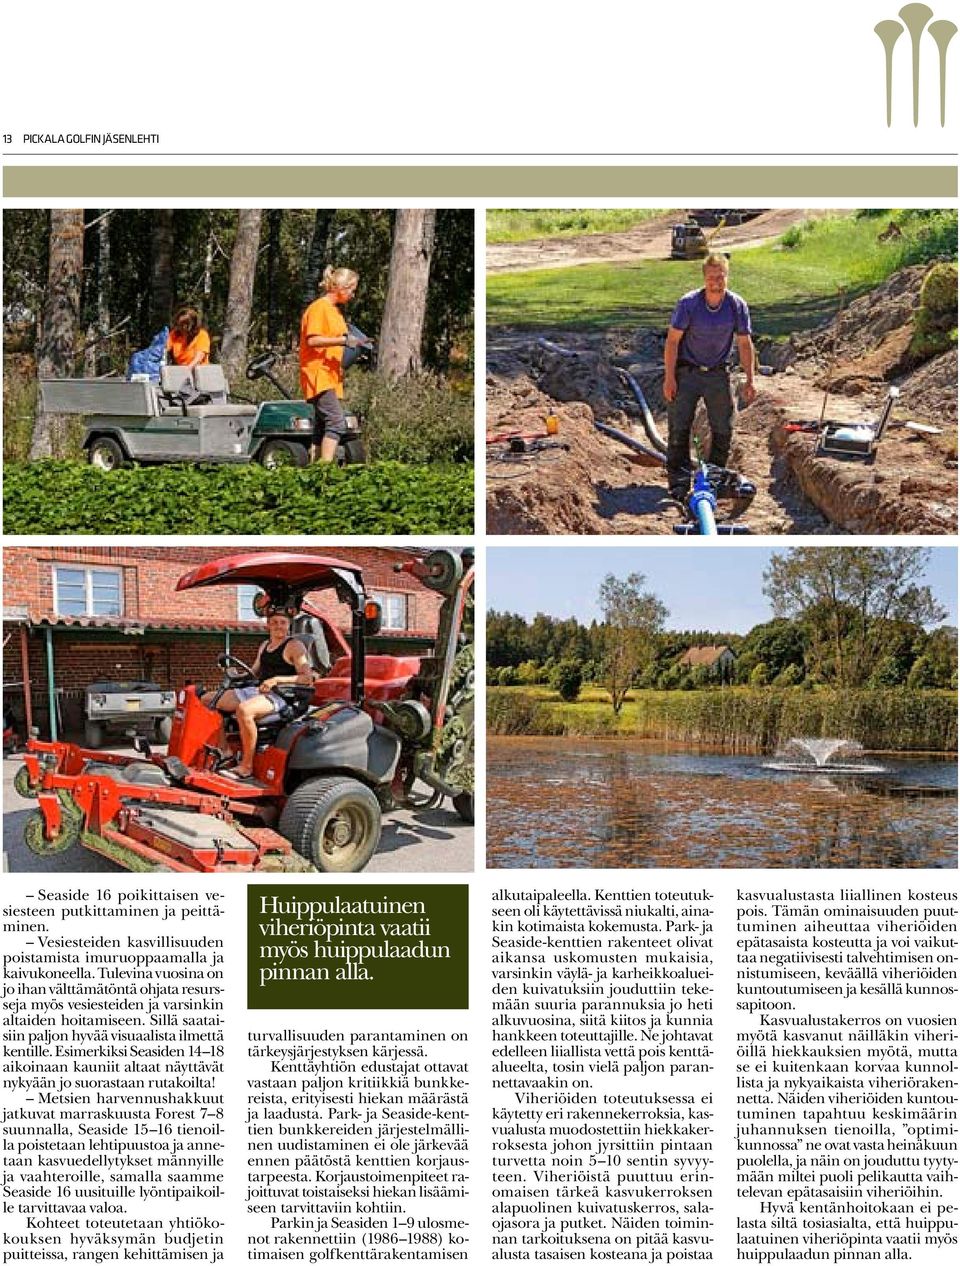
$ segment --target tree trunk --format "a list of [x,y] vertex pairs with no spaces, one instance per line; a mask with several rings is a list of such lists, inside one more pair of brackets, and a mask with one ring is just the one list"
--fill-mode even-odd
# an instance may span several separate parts
[[431,260],[433,250],[436,212],[428,209],[400,209],[396,214],[387,294],[380,334],[378,365],[388,376],[396,377],[419,372],[422,366],[421,352]]
[[151,245],[151,270],[149,307],[151,335],[171,322],[174,304],[174,210],[155,210],[152,222]]
[[[50,233],[48,275],[37,356],[38,377],[71,377],[74,372],[74,353],[79,312],[83,265],[84,217],[82,210],[53,209],[50,213]],[[37,412],[29,456],[31,460],[57,455],[61,446],[65,419],[63,415]]]
[[99,343],[97,327],[92,324],[86,327],[83,354],[83,377],[96,377],[98,372],[97,365],[97,350]]
[[98,243],[97,288],[97,322],[99,342],[96,352],[97,372],[102,374],[108,371],[110,358],[106,338],[111,326],[110,313],[111,261],[110,246],[110,225],[111,213],[102,211],[97,225]]
[[205,318],[209,314],[212,291],[213,266],[215,242],[213,220],[211,215],[207,229],[202,288],[202,308]]
[[247,360],[247,351],[262,213],[259,208],[238,211],[238,230],[231,258],[230,279],[222,340],[221,359],[228,381],[239,380]]
[[279,335],[280,318],[278,288],[278,271],[280,259],[280,237],[283,212],[275,209],[267,212],[268,232],[267,263],[267,290],[266,299],[267,321],[267,344],[272,347],[276,342]]
[[301,306],[306,309],[318,296],[319,280],[326,262],[330,229],[336,214],[336,210],[316,210],[314,229],[304,270],[301,297]]

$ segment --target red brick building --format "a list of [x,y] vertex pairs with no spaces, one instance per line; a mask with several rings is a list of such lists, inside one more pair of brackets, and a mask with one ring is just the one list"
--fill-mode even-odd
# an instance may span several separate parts
[[[251,662],[264,635],[264,624],[251,612],[252,593],[231,585],[176,593],[177,578],[205,561],[232,553],[268,552],[276,548],[157,546],[61,547],[6,548],[3,552],[4,702],[22,734],[28,718],[48,734],[51,695],[55,696],[60,729],[75,730],[82,722],[84,690],[92,680],[150,680],[167,687],[194,680],[213,685],[222,674],[215,660],[226,649]],[[380,600],[384,611],[383,629],[376,650],[416,650],[435,638],[440,598],[406,574],[393,572],[394,564],[423,551],[365,547],[297,547],[297,552],[331,555],[361,566],[367,591]],[[323,593],[316,603],[329,620],[347,633],[350,615],[331,593]]]

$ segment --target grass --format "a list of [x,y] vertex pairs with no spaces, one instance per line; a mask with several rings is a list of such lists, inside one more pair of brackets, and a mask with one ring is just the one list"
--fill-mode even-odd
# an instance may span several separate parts
[[558,238],[591,234],[625,231],[646,220],[665,213],[666,208],[578,209],[489,209],[486,218],[486,234],[488,243],[516,242],[547,238]]
[[576,703],[563,703],[548,687],[497,687],[488,689],[488,729],[491,734],[640,738],[684,744],[700,744],[731,752],[768,753],[792,736],[830,737],[839,735],[853,739],[874,750],[955,752],[957,747],[956,692],[948,690],[871,689],[855,690],[738,687],[687,691],[632,690],[619,716],[615,716],[604,692],[591,688]]
[[[848,300],[878,285],[908,258],[910,241],[877,242],[877,221],[845,214],[815,222],[796,235],[797,245],[787,249],[775,243],[732,252],[731,287],[748,299],[756,332],[778,338],[825,322],[839,307],[841,287]],[[679,295],[702,284],[700,261],[647,260],[631,264],[602,264],[490,276],[487,280],[487,324],[556,328],[560,327],[605,329],[624,325],[666,327]]]

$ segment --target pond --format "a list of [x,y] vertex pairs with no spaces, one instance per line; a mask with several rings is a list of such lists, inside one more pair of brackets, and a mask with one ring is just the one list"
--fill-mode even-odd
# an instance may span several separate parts
[[870,766],[882,765],[885,772],[864,774],[777,771],[764,766],[765,757],[719,755],[632,741],[565,738],[490,738],[487,744],[487,862],[491,867],[687,868],[934,868],[957,865],[957,759],[903,754],[870,756]]

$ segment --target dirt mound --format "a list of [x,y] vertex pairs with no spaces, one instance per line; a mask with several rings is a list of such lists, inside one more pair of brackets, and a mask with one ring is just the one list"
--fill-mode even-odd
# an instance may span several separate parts
[[[616,406],[614,393],[597,372],[597,357],[571,357],[546,354],[535,345],[524,355],[492,355],[498,370],[488,378],[487,405],[488,437],[516,434],[545,437],[547,416],[555,416],[559,425],[556,441],[563,446],[524,456],[511,456],[505,444],[487,444],[487,530],[507,534],[556,533],[598,534],[631,529],[616,525],[621,511],[631,517],[655,515],[658,523],[637,530],[669,531],[656,511],[666,492],[659,466],[638,484],[637,472],[642,466],[627,449],[604,438],[594,427],[594,416],[630,428],[630,422]],[[547,381],[552,391],[542,389]]]
[[790,362],[819,385],[835,392],[860,395],[873,383],[891,381],[915,366],[916,360],[909,351],[915,314],[919,306],[921,285],[928,270],[928,265],[916,265],[899,270],[877,288],[851,301],[824,327],[811,333],[790,336],[788,355],[781,358],[780,367]]
[[958,422],[958,352],[955,348],[932,359],[918,369],[906,376],[900,383],[901,395],[898,409],[909,411],[936,425],[956,429]]

